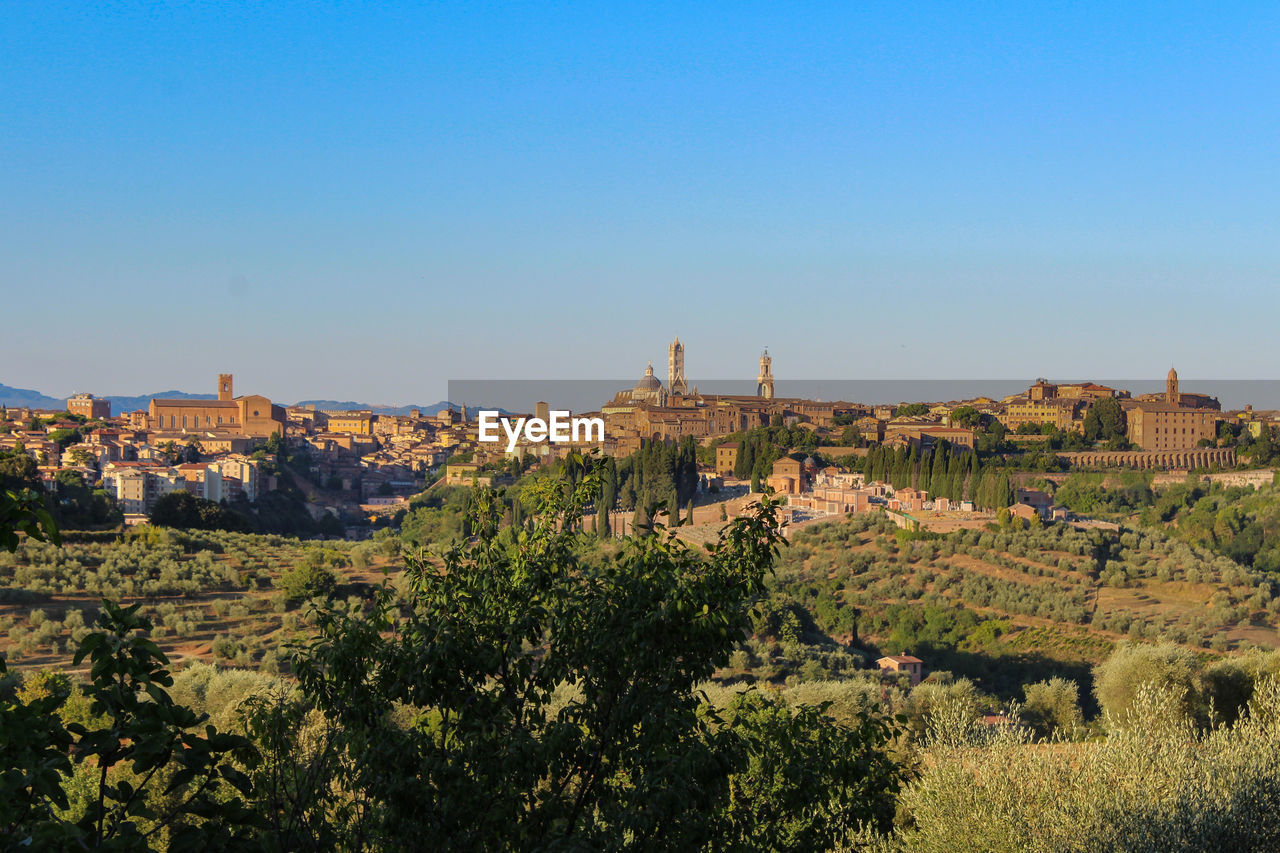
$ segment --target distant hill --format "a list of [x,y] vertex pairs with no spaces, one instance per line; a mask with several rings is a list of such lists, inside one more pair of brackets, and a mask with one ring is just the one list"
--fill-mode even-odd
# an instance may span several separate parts
[[0,405],[14,407],[27,407],[40,409],[61,408],[65,405],[65,398],[53,398],[33,390],[16,388],[0,383]]
[[[0,383],[0,405],[11,407],[28,407],[36,409],[52,409],[61,410],[65,408],[67,397],[54,397],[33,390],[16,388]],[[151,398],[202,399],[215,399],[217,395],[205,393],[191,393],[171,390],[136,396],[110,396],[103,397],[111,402],[113,414],[118,415],[131,411],[148,408]]]
[[[446,401],[440,401],[427,405],[380,406],[356,401],[316,400],[305,400],[295,404],[299,406],[313,406],[320,410],[370,410],[376,414],[399,415],[408,415],[412,409],[419,408],[424,416],[434,416],[448,407],[459,408]],[[192,393],[175,390],[167,390],[139,396],[108,395],[103,398],[111,402],[113,415],[120,415],[131,411],[147,409],[152,398],[203,400],[216,399],[216,394],[206,393]],[[38,409],[64,409],[67,397],[53,397],[34,390],[17,388],[0,383],[0,405],[12,407],[28,407]]]
[[412,409],[419,408],[424,416],[432,416],[453,405],[446,401],[441,401],[428,405],[379,406],[353,401],[318,400],[303,400],[294,405],[301,407],[313,406],[322,411],[357,410],[369,410],[377,414],[398,415],[408,415]]
[[148,409],[152,398],[169,399],[209,400],[216,399],[216,394],[204,393],[190,393],[173,390],[169,390],[148,395],[134,396],[108,396],[104,398],[111,402],[113,415],[120,415],[132,411]]

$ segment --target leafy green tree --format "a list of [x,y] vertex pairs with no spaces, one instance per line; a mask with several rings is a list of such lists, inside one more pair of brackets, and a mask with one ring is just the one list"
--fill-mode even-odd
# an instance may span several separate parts
[[49,432],[47,436],[49,440],[57,444],[60,451],[66,450],[70,446],[78,443],[83,439],[78,429],[58,429]]
[[601,480],[600,517],[600,522],[597,526],[597,531],[601,539],[608,539],[612,537],[612,532],[610,522],[610,513],[613,509],[617,500],[617,489],[618,473],[616,461],[613,457],[609,457],[604,463]]
[[317,597],[329,597],[337,587],[337,576],[321,551],[313,550],[302,560],[282,573],[279,584],[288,599],[294,602]]
[[1197,719],[1204,711],[1198,680],[1199,664],[1194,654],[1188,650],[1170,643],[1158,645],[1131,644],[1126,642],[1119,645],[1111,655],[1094,669],[1094,693],[1103,711],[1119,720],[1130,711],[1139,690],[1145,685],[1168,691],[1176,697],[1179,709],[1189,719]]
[[1058,734],[1069,735],[1083,725],[1083,717],[1079,702],[1079,686],[1076,682],[1057,677],[1023,686],[1025,701],[1022,707],[1022,715],[1040,737],[1048,737]]
[[61,536],[53,517],[44,506],[43,502],[34,491],[27,489],[16,492],[0,489],[0,547],[11,553],[16,551],[21,538],[19,533],[39,541],[50,541],[56,544],[61,544]]
[[43,484],[35,461],[20,445],[13,450],[0,451],[0,489],[17,493],[28,490],[38,493],[43,492]]
[[152,525],[188,529],[213,530],[225,530],[235,532],[249,532],[253,527],[248,518],[213,501],[198,497],[184,490],[164,494],[156,502],[149,517]]
[[948,475],[948,463],[951,455],[949,444],[944,441],[939,442],[932,455],[929,482],[931,490],[937,494],[948,494],[950,486]]
[[71,460],[74,464],[86,467],[91,467],[95,465],[97,459],[90,451],[83,447],[72,447],[70,450],[70,456]]
[[[99,620],[103,630],[85,636],[73,661],[91,660],[90,681],[85,689],[100,725],[91,728],[77,721],[64,725],[58,712],[70,696],[69,682],[50,682],[46,688],[22,698],[0,700],[0,835],[18,849],[156,850],[167,833],[169,850],[248,850],[256,847],[255,831],[260,821],[246,803],[252,785],[233,759],[252,760],[255,752],[247,738],[218,732],[212,725],[198,730],[207,718],[173,701],[165,689],[174,682],[164,666],[168,660],[153,642],[139,635],[152,627],[138,612],[140,603],[125,609],[105,600]],[[69,797],[73,785],[84,788],[86,796]]]
[[1124,440],[1126,435],[1126,417],[1119,401],[1113,398],[1107,397],[1098,400],[1091,405],[1085,417],[1083,426],[1085,438],[1090,441],[1111,441]]
[[[442,567],[410,559],[400,592],[386,586],[360,613],[334,607],[318,612],[318,636],[300,648],[294,663],[303,693],[340,733],[333,783],[376,806],[329,824],[340,848],[476,850],[627,849],[822,849],[861,817],[887,826],[896,777],[883,758],[883,730],[869,724],[833,731],[834,722],[809,713],[778,718],[765,703],[722,718],[702,701],[698,686],[722,665],[751,625],[750,608],[759,597],[779,543],[775,502],[766,497],[757,511],[728,524],[709,551],[699,553],[655,526],[653,535],[633,540],[613,559],[586,562],[577,530],[582,510],[599,496],[598,466],[593,466],[570,494],[553,484],[533,483],[537,524],[517,541],[488,532],[447,552]],[[478,489],[475,504],[479,531],[502,511],[492,490]]]
[[754,434],[740,442],[734,466],[734,477],[740,480],[744,480],[752,477],[755,466],[756,441]]
[[851,714],[852,725],[838,725],[828,714],[829,703],[793,708],[753,691],[742,694],[729,706],[725,721],[744,760],[729,778],[729,803],[720,817],[722,849],[782,850],[825,850],[860,827],[883,827],[893,810],[894,796],[900,782],[900,771],[879,748],[894,731],[885,720],[862,713]]

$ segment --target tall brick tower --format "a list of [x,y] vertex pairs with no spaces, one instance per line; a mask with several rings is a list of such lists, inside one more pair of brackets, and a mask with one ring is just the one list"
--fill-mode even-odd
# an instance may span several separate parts
[[219,374],[218,379],[218,401],[230,401],[234,399],[233,390],[233,374]]
[[668,392],[672,394],[687,394],[688,390],[684,370],[684,346],[679,340],[677,336],[669,346]]
[[1166,403],[1172,406],[1180,406],[1179,382],[1177,372],[1172,366],[1167,376],[1166,393]]

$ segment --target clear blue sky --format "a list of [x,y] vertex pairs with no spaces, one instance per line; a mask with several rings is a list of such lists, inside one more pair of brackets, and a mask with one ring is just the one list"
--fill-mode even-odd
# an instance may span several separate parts
[[0,4],[0,382],[57,394],[211,390],[216,372],[234,371],[239,389],[287,400],[316,397],[427,403],[443,396],[447,378],[638,376],[650,358],[662,369],[671,335],[687,341],[689,377],[752,376],[760,347],[769,345],[778,377],[1162,376],[1172,361],[1184,377],[1275,378],[1280,341],[1280,4],[1072,3],[192,4],[14,2]]

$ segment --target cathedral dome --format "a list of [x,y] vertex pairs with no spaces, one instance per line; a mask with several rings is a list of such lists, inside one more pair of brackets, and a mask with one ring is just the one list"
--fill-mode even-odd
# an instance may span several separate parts
[[661,383],[654,375],[652,364],[649,364],[643,377],[637,383],[635,387],[635,391],[655,391],[661,389]]

